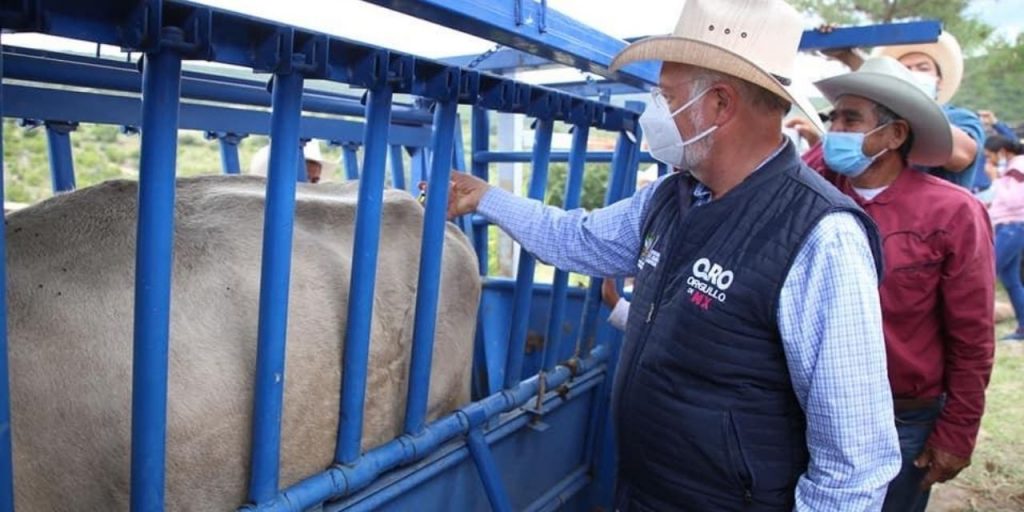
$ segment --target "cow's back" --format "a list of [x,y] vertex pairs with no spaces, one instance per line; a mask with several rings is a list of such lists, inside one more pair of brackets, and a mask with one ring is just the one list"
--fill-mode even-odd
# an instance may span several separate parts
[[[23,510],[126,509],[129,474],[132,334],[137,185],[119,180],[55,198],[8,217],[11,378],[17,502]],[[248,473],[265,180],[251,177],[180,178],[177,190],[168,401],[167,504],[169,510],[228,510],[244,501]],[[282,433],[282,486],[329,466],[334,451],[337,426],[341,360],[350,273],[357,184],[299,185],[295,224]],[[405,192],[389,191],[385,194],[364,429],[364,447],[398,435],[403,417],[423,216],[421,207]],[[461,233],[448,225],[430,392],[432,417],[467,401],[479,283],[473,251]]]

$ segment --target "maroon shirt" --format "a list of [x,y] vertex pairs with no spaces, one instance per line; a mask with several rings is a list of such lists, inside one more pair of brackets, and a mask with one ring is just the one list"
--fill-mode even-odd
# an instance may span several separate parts
[[964,189],[914,169],[904,169],[891,185],[872,200],[864,200],[853,189],[849,179],[826,169],[819,145],[804,155],[805,162],[820,172],[844,193],[854,199],[878,225],[883,242],[884,274],[880,287],[880,295],[890,381],[894,398],[931,398],[946,393],[947,401],[928,443],[941,450],[966,458],[972,454],[984,407],[985,393],[993,365],[994,345],[994,261],[993,234],[988,215],[981,203]]

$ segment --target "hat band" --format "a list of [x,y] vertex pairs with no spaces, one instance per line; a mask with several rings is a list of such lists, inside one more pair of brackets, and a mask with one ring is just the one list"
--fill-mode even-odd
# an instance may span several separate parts
[[792,82],[792,80],[788,78],[772,73],[771,72],[771,76],[781,83],[782,85],[786,86],[790,86]]

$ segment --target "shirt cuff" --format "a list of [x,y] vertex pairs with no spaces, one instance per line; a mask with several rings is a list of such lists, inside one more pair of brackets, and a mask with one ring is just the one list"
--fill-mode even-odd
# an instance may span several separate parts
[[620,298],[611,312],[607,320],[612,326],[621,331],[625,331],[630,307],[630,302],[623,298]]

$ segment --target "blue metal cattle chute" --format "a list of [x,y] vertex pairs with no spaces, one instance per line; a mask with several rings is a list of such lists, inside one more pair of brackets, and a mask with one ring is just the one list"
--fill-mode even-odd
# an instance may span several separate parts
[[[0,89],[3,115],[41,123],[47,131],[53,189],[61,193],[75,189],[71,141],[76,123],[103,123],[142,128],[136,277],[132,417],[131,507],[136,511],[163,510],[164,496],[170,278],[177,130],[200,129],[220,145],[223,173],[239,173],[238,142],[250,133],[271,135],[263,240],[250,475],[245,511],[352,510],[588,510],[609,505],[614,481],[614,447],[607,420],[610,384],[621,338],[600,319],[600,278],[585,289],[569,287],[567,273],[558,270],[551,284],[535,283],[533,256],[522,254],[516,280],[488,277],[488,222],[476,215],[460,221],[477,251],[484,287],[478,318],[473,377],[474,401],[433,422],[426,422],[426,405],[436,321],[448,183],[453,168],[487,179],[493,163],[519,161],[533,164],[528,196],[544,200],[550,162],[569,162],[565,208],[579,206],[585,163],[609,163],[611,171],[605,199],[608,204],[633,193],[638,163],[654,161],[640,150],[638,118],[642,105],[620,107],[462,67],[466,62],[434,61],[283,24],[176,0],[103,0],[87,3],[70,0],[0,0],[0,25],[6,30],[43,33],[111,45],[144,54],[140,73],[135,63],[6,47],[2,53],[3,77],[18,79]],[[360,180],[337,438],[332,466],[284,489],[279,482],[279,453],[296,182],[296,159],[309,139],[340,145],[346,177]],[[364,453],[360,451],[377,257],[381,237],[381,211],[389,160],[392,186],[411,190],[420,180],[428,181],[404,434]],[[630,91],[643,90],[656,80],[656,68],[642,64],[614,74],[606,71],[611,56],[624,44],[530,0],[372,2],[481,35],[552,60],[621,80]],[[490,114],[513,112],[533,119],[536,141],[530,153],[490,150]],[[0,356],[0,512],[14,510],[7,359]],[[213,61],[273,75],[270,83],[188,70],[189,60]],[[938,36],[936,24],[871,32],[872,42],[929,40]],[[307,87],[308,80],[339,82],[365,91],[363,98]],[[617,138],[613,152],[587,152],[587,141],[601,130]],[[0,354],[6,355],[6,287],[0,266]],[[555,125],[572,127],[570,151],[551,151]],[[458,113],[460,104],[472,109],[468,166]],[[809,36],[808,47],[828,47],[826,36]],[[394,101],[401,94],[418,97],[416,105]],[[54,89],[44,84],[83,87],[89,91]],[[582,85],[566,84],[565,89],[587,94]],[[509,49],[494,60],[515,58]]]

